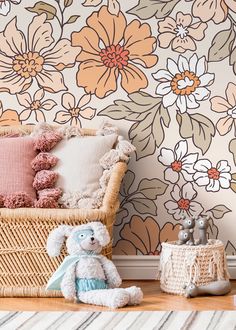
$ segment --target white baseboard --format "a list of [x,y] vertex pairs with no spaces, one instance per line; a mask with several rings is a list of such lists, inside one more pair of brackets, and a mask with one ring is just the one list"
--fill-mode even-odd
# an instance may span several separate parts
[[[159,264],[160,256],[135,256],[117,255],[113,255],[113,260],[122,278],[125,279],[142,280],[140,279],[149,280],[157,279]],[[236,279],[236,256],[227,256],[228,267],[230,275],[232,279]]]

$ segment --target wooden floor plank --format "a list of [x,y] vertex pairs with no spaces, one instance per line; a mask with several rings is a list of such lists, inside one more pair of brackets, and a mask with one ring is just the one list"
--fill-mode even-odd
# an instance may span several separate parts
[[[144,293],[144,300],[140,306],[128,306],[118,310],[121,311],[143,311],[147,310],[151,311],[160,310],[164,311],[173,310],[175,311],[180,310],[199,310],[197,311],[206,310],[236,310],[236,306],[234,304],[234,295],[236,295],[236,281],[232,281],[232,290],[230,294],[226,296],[215,297],[201,297],[189,299],[183,297],[165,294],[166,293],[161,292],[158,281],[124,281],[123,286],[125,287],[133,285],[136,285],[141,287]],[[0,311],[16,311],[20,310],[27,311],[100,311],[111,310],[107,308],[83,304],[82,303],[76,304],[67,301],[63,298],[0,298]]]

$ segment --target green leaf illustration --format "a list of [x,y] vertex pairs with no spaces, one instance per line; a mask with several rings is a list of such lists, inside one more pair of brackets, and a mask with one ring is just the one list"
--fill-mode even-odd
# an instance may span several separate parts
[[167,184],[160,180],[156,178],[150,179],[145,178],[141,180],[138,186],[138,192],[142,193],[145,197],[149,199],[154,200],[159,196],[164,194],[168,186]]
[[145,110],[141,106],[137,107],[137,105],[133,102],[126,101],[122,100],[116,100],[115,102],[114,100],[114,105],[111,105],[99,112],[98,116],[107,116],[112,119],[118,120],[123,119],[125,119],[129,121],[139,121],[143,120],[146,116]]
[[191,115],[186,112],[182,114],[178,113],[177,114],[177,120],[179,124],[179,130],[181,137],[186,138],[184,139],[192,138],[194,145],[202,150],[202,152],[204,155],[209,148],[211,144],[212,140],[212,138],[215,134],[215,128],[211,120],[204,116],[200,114],[193,114]]
[[102,1],[103,0],[85,0],[85,3],[84,1],[83,6],[94,6],[94,7],[99,5]]
[[231,29],[218,32],[214,38],[211,46],[208,53],[208,61],[212,62],[216,62],[221,61],[230,55],[235,38],[235,32],[233,28],[231,28]]
[[148,156],[154,154],[154,153],[156,149],[156,144],[155,137],[153,133],[153,124],[155,115],[153,113],[149,112],[145,119],[132,125],[129,131],[129,137],[132,143],[135,145],[136,149],[136,156],[137,160]]
[[71,24],[75,22],[76,22],[76,20],[81,16],[77,15],[72,15],[74,16],[71,16],[65,24]]
[[164,126],[169,128],[170,120],[170,116],[167,109],[164,108],[162,104],[162,99],[158,97],[154,97],[147,93],[141,92],[136,92],[128,95],[131,101],[119,100],[114,101],[114,103],[98,113],[99,116],[107,116],[112,119],[119,120],[123,119],[134,122],[129,131],[129,137],[137,149],[136,154],[137,160],[153,154],[157,148],[161,145],[165,137]]
[[232,189],[232,191],[236,193],[236,173],[233,173],[231,174],[232,180],[230,184],[230,188]]
[[64,6],[67,7],[71,6],[73,2],[73,0],[64,0]]
[[236,165],[236,139],[232,139],[229,144],[229,151],[232,153],[235,165]]
[[35,13],[39,15],[43,13],[45,13],[47,15],[47,19],[50,20],[54,18],[56,16],[57,12],[56,8],[53,6],[45,2],[41,1],[40,1],[36,3],[35,4],[33,7],[28,7],[25,9],[31,12]]
[[146,214],[157,215],[157,207],[153,200],[151,200],[144,198],[135,198],[131,200],[130,200],[135,210],[141,214]]
[[213,216],[215,219],[219,219],[223,218],[223,216],[227,213],[232,211],[224,205],[216,205],[215,207],[209,210],[213,215]]
[[128,170],[126,173],[121,186],[121,195],[125,196],[129,195],[130,191],[130,189],[135,179],[135,175],[132,171]]
[[212,218],[210,218],[208,222],[209,225],[207,230],[208,238],[209,239],[216,239],[218,238],[219,230],[217,226],[215,224]]
[[236,182],[231,182],[230,185],[231,190],[236,193]]
[[169,114],[162,104],[161,104],[157,112],[153,122],[153,134],[155,141],[156,145],[159,147],[162,143],[164,139],[165,135],[163,127],[163,123],[165,127],[169,127],[170,122],[170,118]]
[[235,75],[236,75],[236,48],[235,46],[231,53],[230,58],[230,65],[233,66],[233,70]]
[[128,217],[129,213],[127,209],[125,208],[120,208],[118,212],[117,212],[115,224],[113,225],[117,226],[121,225],[125,218]]
[[131,14],[138,16],[140,19],[144,19],[144,20],[152,18],[154,15],[157,19],[162,18],[163,18],[167,16],[171,13],[175,6],[180,0],[166,0],[162,1],[158,0],[139,0],[138,4],[129,10],[128,13]]

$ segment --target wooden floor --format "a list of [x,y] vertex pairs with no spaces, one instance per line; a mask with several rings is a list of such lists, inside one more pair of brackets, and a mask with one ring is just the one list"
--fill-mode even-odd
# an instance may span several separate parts
[[[174,310],[172,311],[183,310],[195,310],[199,311],[204,310],[236,310],[236,306],[234,304],[234,295],[236,295],[236,281],[232,281],[232,291],[228,296],[214,297],[202,297],[189,299],[182,297],[162,293],[160,290],[158,281],[123,281],[123,287],[134,285],[140,286],[144,293],[144,301],[140,306],[132,307],[126,307],[118,311],[153,311],[158,310],[163,311]],[[66,302],[63,298],[0,298],[0,310],[15,311],[104,311],[109,309],[101,307],[96,307],[89,305]]]

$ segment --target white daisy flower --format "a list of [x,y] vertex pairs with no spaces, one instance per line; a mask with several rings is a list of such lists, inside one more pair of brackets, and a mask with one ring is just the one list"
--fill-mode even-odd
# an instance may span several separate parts
[[0,1],[0,15],[4,15],[5,16],[10,12],[11,8],[11,3],[16,4],[18,4],[22,1],[20,0],[4,0]]
[[194,109],[199,107],[199,102],[208,99],[210,95],[210,91],[206,87],[212,84],[214,80],[214,74],[208,73],[207,70],[207,64],[205,56],[198,59],[197,55],[195,53],[189,60],[185,57],[181,55],[179,57],[177,63],[172,59],[168,58],[167,63],[167,70],[162,69],[157,71],[152,77],[161,83],[157,87],[156,94],[164,97],[162,101],[165,108],[175,104],[181,113],[185,112],[189,109]]
[[174,185],[174,187],[171,193],[171,195],[173,199],[172,201],[168,201],[164,204],[166,209],[169,214],[173,215],[174,219],[179,220],[184,216],[188,216],[190,217],[194,216],[198,216],[202,213],[203,209],[202,205],[194,200],[196,198],[197,194],[196,190],[193,187],[192,183],[189,182],[185,184],[180,188],[178,185]]
[[206,186],[206,190],[215,192],[220,190],[220,188],[227,189],[230,187],[231,176],[230,172],[231,168],[227,161],[225,160],[219,161],[216,166],[217,167],[213,167],[211,162],[206,159],[202,159],[198,161],[197,161],[193,168],[197,171],[196,172],[193,177],[194,180],[198,186]]
[[193,175],[195,172],[194,168],[194,164],[198,158],[198,153],[188,154],[188,146],[186,140],[182,140],[176,144],[173,152],[171,149],[163,148],[161,150],[158,159],[163,165],[168,166],[164,172],[165,181],[166,180],[172,183],[176,183],[179,179],[181,173],[186,181],[193,181]]

